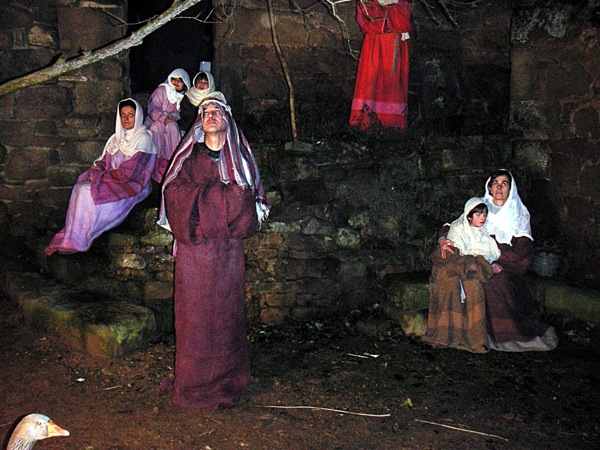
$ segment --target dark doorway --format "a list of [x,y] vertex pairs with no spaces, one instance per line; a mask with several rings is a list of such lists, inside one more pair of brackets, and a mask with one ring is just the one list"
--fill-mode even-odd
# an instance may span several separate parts
[[[183,68],[188,72],[191,80],[198,71],[201,61],[211,61],[213,56],[212,33],[212,25],[200,22],[212,9],[212,0],[205,0],[184,12],[181,16],[190,18],[177,18],[171,21],[144,39],[144,44],[130,49],[130,66],[131,88],[133,94],[149,94],[161,83],[165,81],[171,71],[177,68]],[[128,21],[131,25],[129,30],[133,31],[144,25],[146,20],[167,10],[172,5],[172,0],[128,0]],[[192,17],[197,17],[201,20],[193,20]]]

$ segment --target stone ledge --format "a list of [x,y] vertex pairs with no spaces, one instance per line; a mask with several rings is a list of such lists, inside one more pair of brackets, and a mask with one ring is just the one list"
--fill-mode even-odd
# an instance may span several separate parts
[[98,294],[87,291],[67,288],[38,274],[24,271],[16,265],[2,261],[0,265],[0,273],[4,294],[18,305],[25,322],[31,327],[49,334],[75,349],[100,357],[111,358],[118,357],[146,345],[155,334],[156,324],[154,315],[150,309],[124,301],[120,301],[107,297],[99,298]]
[[[600,323],[600,292],[594,290],[569,286],[556,280],[543,278],[529,273],[527,279],[528,286],[534,298],[539,303],[541,311],[561,314],[567,317],[578,319],[588,322]],[[387,276],[384,282],[384,287],[388,300],[383,309],[389,317],[408,329],[407,334],[424,334],[422,312],[429,308],[429,290],[427,278],[424,274],[392,274]]]
[[566,285],[552,279],[546,279],[535,276],[528,276],[528,285],[534,297],[538,302],[544,311],[561,314],[568,317],[577,319],[588,322],[600,323],[600,292],[591,289],[581,288]]

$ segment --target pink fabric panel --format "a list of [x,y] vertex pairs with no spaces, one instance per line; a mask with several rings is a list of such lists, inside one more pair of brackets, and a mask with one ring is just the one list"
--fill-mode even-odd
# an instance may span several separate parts
[[[155,172],[153,177],[157,182],[161,182],[170,160],[175,150],[181,139],[180,129],[177,122],[180,118],[180,113],[177,107],[177,104],[169,102],[166,91],[165,86],[159,86],[153,93],[150,98],[148,104],[148,115],[145,121],[146,127],[151,131],[153,138],[158,150],[158,159]],[[165,124],[164,119],[168,116],[172,116],[175,121],[170,123]]]
[[115,155],[106,154],[103,159],[78,177],[78,182],[87,180],[91,181],[91,194],[96,205],[115,201],[134,196],[142,192],[149,183],[155,167],[156,155],[139,152],[128,158],[118,151]]
[[94,240],[104,232],[120,224],[127,216],[133,207],[149,195],[152,188],[150,183],[137,195],[112,202],[96,205],[91,194],[91,185],[89,181],[77,182],[72,191],[64,228],[55,235],[44,252],[49,255],[57,251],[74,252],[83,252],[89,250]]
[[137,152],[130,159],[118,151],[115,155],[106,154],[103,159],[97,162],[92,168],[80,175],[72,190],[64,228],[55,235],[44,252],[49,255],[57,251],[72,252],[83,252],[89,250],[94,240],[104,232],[122,223],[134,206],[146,198],[152,190],[150,179],[157,155]]

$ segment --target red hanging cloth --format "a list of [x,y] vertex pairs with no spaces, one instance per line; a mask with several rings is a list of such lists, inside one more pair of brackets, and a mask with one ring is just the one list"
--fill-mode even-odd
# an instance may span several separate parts
[[403,0],[384,6],[376,2],[356,0],[356,19],[364,35],[358,66],[350,119],[350,125],[358,127],[363,130],[368,130],[371,126],[380,123],[384,126],[402,129],[406,127],[409,58],[406,40],[410,27],[411,2]]

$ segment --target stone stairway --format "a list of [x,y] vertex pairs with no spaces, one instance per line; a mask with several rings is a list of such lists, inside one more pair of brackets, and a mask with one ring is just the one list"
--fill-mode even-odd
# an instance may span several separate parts
[[79,254],[46,256],[43,251],[49,239],[30,240],[24,246],[4,245],[0,258],[0,285],[5,296],[18,305],[26,324],[60,340],[70,346],[93,355],[108,358],[118,357],[172,332],[172,274],[173,262],[171,252],[172,239],[168,232],[163,232],[154,225],[155,208],[138,207],[124,224],[98,238],[89,252]]

